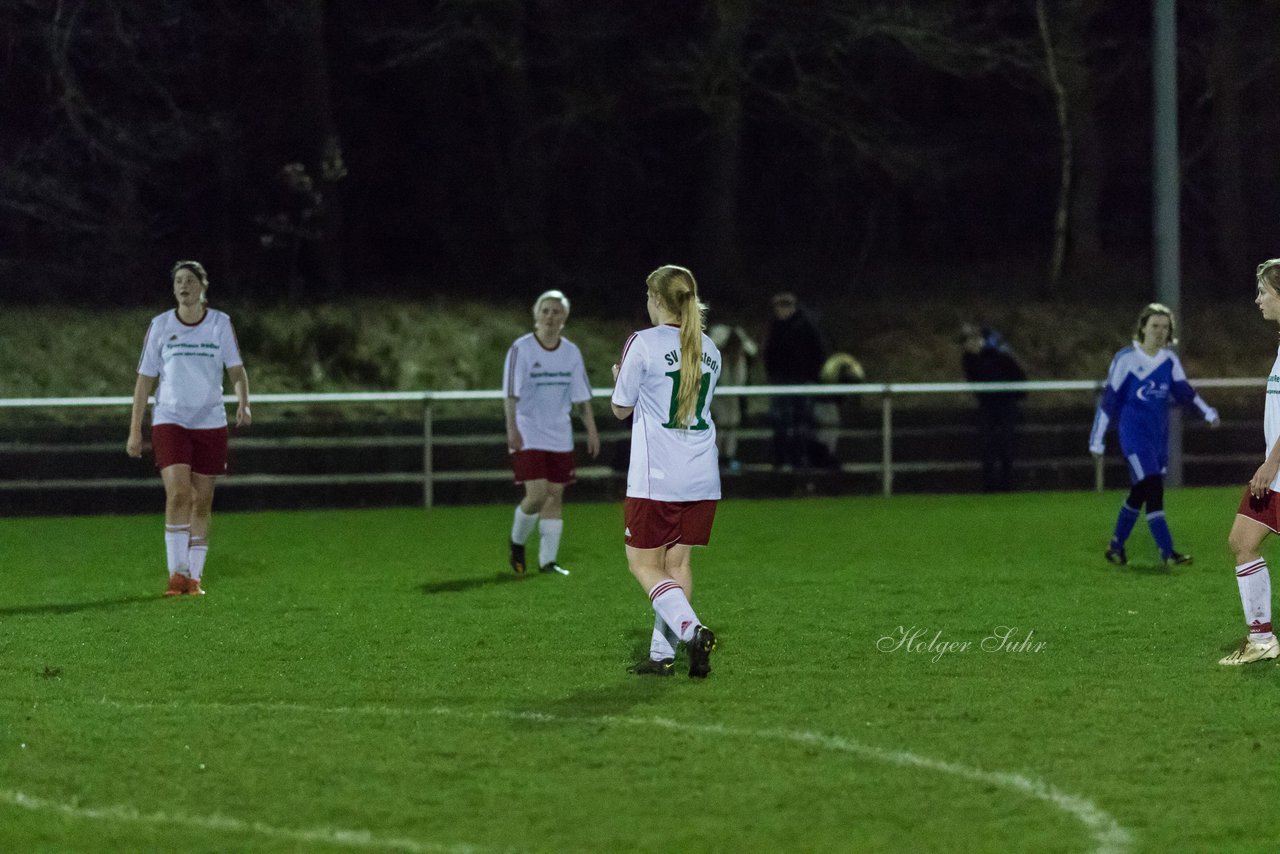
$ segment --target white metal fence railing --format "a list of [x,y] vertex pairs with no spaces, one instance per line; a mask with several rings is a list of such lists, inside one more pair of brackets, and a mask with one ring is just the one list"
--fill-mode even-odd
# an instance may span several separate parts
[[[361,392],[254,394],[253,405],[295,404],[307,406],[382,403],[419,403],[422,407],[422,437],[313,437],[252,440],[243,437],[236,442],[273,443],[277,446],[318,448],[338,442],[353,446],[422,446],[422,471],[381,473],[377,477],[404,482],[421,482],[424,507],[433,506],[435,482],[457,478],[453,473],[436,473],[434,463],[435,448],[466,443],[470,437],[434,437],[434,407],[464,401],[501,401],[501,390],[457,391]],[[995,383],[880,383],[791,386],[728,386],[717,389],[716,395],[747,398],[780,396],[869,397],[880,399],[880,458],[877,462],[844,464],[845,471],[879,473],[884,496],[892,495],[895,471],[904,469],[894,458],[894,402],[897,397],[959,395],[1002,391],[1087,393],[1097,395],[1104,383],[1091,380],[1066,380]],[[132,405],[131,397],[0,398],[0,409],[127,408]],[[127,485],[116,480],[47,480],[20,484],[0,478],[0,489],[110,486]],[[1260,388],[1266,385],[1262,378],[1196,379],[1197,390]],[[280,483],[338,483],[352,475],[263,476]],[[30,443],[0,442],[0,451],[33,450],[39,447]],[[1102,489],[1103,462],[1095,460],[1095,488]],[[593,398],[609,398],[612,388],[593,388]],[[488,473],[472,472],[465,476],[489,475],[509,477],[508,471]],[[235,397],[228,395],[223,400],[234,404]],[[1081,457],[1088,455],[1081,440]],[[235,482],[246,482],[246,476],[238,476]]]

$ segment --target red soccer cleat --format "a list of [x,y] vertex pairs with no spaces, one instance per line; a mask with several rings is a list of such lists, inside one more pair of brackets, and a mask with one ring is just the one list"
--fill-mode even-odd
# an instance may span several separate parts
[[180,573],[175,573],[170,575],[168,585],[163,595],[166,597],[181,596],[188,591],[188,584],[191,579],[187,576]]

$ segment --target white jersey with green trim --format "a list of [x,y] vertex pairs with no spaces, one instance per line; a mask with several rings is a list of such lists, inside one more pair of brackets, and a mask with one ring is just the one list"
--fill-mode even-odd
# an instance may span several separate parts
[[515,341],[508,350],[504,366],[503,389],[505,396],[517,399],[515,410],[516,425],[521,435],[524,449],[554,452],[568,452],[573,450],[571,414],[572,404],[591,400],[591,389],[582,356],[578,347],[566,338],[561,337],[555,349],[546,349],[533,333],[528,333]]
[[170,310],[152,319],[147,331],[137,372],[142,376],[159,377],[152,416],[152,424],[175,424],[190,429],[213,429],[227,426],[227,418],[223,399],[223,370],[241,365],[242,359],[229,315],[207,307],[203,318],[195,324],[187,324],[178,318],[176,310]]
[[721,354],[707,334],[702,335],[701,381],[694,418],[688,426],[674,424],[681,355],[679,326],[662,325],[632,333],[624,347],[612,401],[620,407],[635,407],[626,496],[665,501],[718,500],[721,496],[716,434],[710,406],[721,371]]

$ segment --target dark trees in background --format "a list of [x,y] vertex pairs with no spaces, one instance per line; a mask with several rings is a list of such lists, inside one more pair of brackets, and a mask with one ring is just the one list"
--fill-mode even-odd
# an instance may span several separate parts
[[[1085,0],[916,0],[910,2],[730,0],[571,4],[562,0],[383,0],[261,0],[253,4],[163,0],[0,0],[0,298],[154,300],[169,264],[180,255],[205,258],[220,289],[265,298],[355,292],[519,294],[563,283],[600,302],[659,263],[682,261],[748,295],[786,284],[860,293],[887,267],[984,264],[1013,258],[1027,261],[1035,287],[1088,287],[1115,257],[1146,259],[1150,243],[1150,6]],[[1233,283],[1259,256],[1279,254],[1280,167],[1270,153],[1280,122],[1268,99],[1280,82],[1280,0],[1184,0],[1180,5],[1185,241],[1193,275]]]
[[4,7],[5,48],[0,103],[0,263],[6,291],[22,296],[55,298],[93,293],[117,298],[147,275],[156,278],[136,249],[165,239],[183,226],[183,219],[203,221],[205,211],[183,211],[174,185],[185,184],[191,201],[217,190],[193,166],[226,140],[226,127],[203,100],[199,70],[208,60],[197,14],[185,19],[174,10],[140,10],[124,2],[42,4],[9,1]]
[[301,164],[310,179],[310,216],[292,245],[297,261],[285,273],[290,296],[297,299],[307,287],[319,289],[321,296],[339,293],[345,280],[341,247],[343,211],[340,185],[347,172],[332,102],[332,83],[328,57],[326,0],[300,0],[282,4],[280,34],[275,61],[279,100],[288,119],[278,130],[279,149],[290,155],[290,163]]
[[1101,127],[1100,106],[1115,83],[1115,78],[1124,72],[1124,63],[1106,62],[1102,51],[1115,49],[1113,38],[1094,36],[1103,0],[1066,0],[1056,3],[1037,0],[1036,9],[1044,53],[1044,80],[1053,98],[1057,113],[1059,137],[1059,184],[1053,238],[1044,290],[1054,292],[1068,270],[1085,271],[1095,268],[1105,257],[1100,214],[1109,152]]
[[[264,218],[274,217],[272,187],[289,161],[303,161],[319,174],[334,174],[337,137],[328,101],[323,2],[277,2],[245,11],[224,4],[111,0],[49,3],[3,0],[0,17],[7,40],[0,100],[0,270],[4,275],[0,297],[136,300],[167,292],[167,267],[179,257],[202,257],[211,265],[216,286],[279,295],[282,286],[261,264]],[[317,256],[311,283],[332,288],[340,276],[340,208],[330,199],[326,227],[313,226],[304,239]]]
[[1280,86],[1280,50],[1277,46],[1274,17],[1263,28],[1255,15],[1257,4],[1241,0],[1222,0],[1213,6],[1209,22],[1213,35],[1205,50],[1203,99],[1198,106],[1207,110],[1202,139],[1209,152],[1208,169],[1195,169],[1196,176],[1204,175],[1209,185],[1206,189],[1212,243],[1204,248],[1216,269],[1236,273],[1220,277],[1220,290],[1234,294],[1249,290],[1246,272],[1252,262],[1280,254],[1276,229],[1278,212],[1275,160],[1262,153],[1275,148],[1276,111],[1269,109],[1264,93]]

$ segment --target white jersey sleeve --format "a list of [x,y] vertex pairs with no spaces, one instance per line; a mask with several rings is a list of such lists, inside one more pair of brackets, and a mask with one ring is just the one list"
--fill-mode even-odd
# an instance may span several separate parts
[[576,354],[576,365],[574,371],[574,375],[571,386],[571,402],[576,403],[582,403],[592,400],[592,392],[584,361],[578,348],[574,346],[574,350]]
[[224,368],[235,368],[243,365],[243,360],[239,348],[233,325],[229,316],[223,315],[224,322],[219,324],[220,348],[220,354]]
[[521,381],[520,382],[521,373],[519,369],[520,352],[518,339],[508,349],[504,362],[502,389],[505,398],[519,398]]
[[161,370],[161,360],[160,351],[162,335],[162,330],[156,327],[163,325],[164,314],[151,320],[144,341],[137,371],[138,374],[153,378],[159,377]]
[[643,378],[646,361],[646,345],[640,338],[639,333],[633,333],[624,345],[617,378],[611,401],[621,407],[633,408],[638,404],[640,384]]

